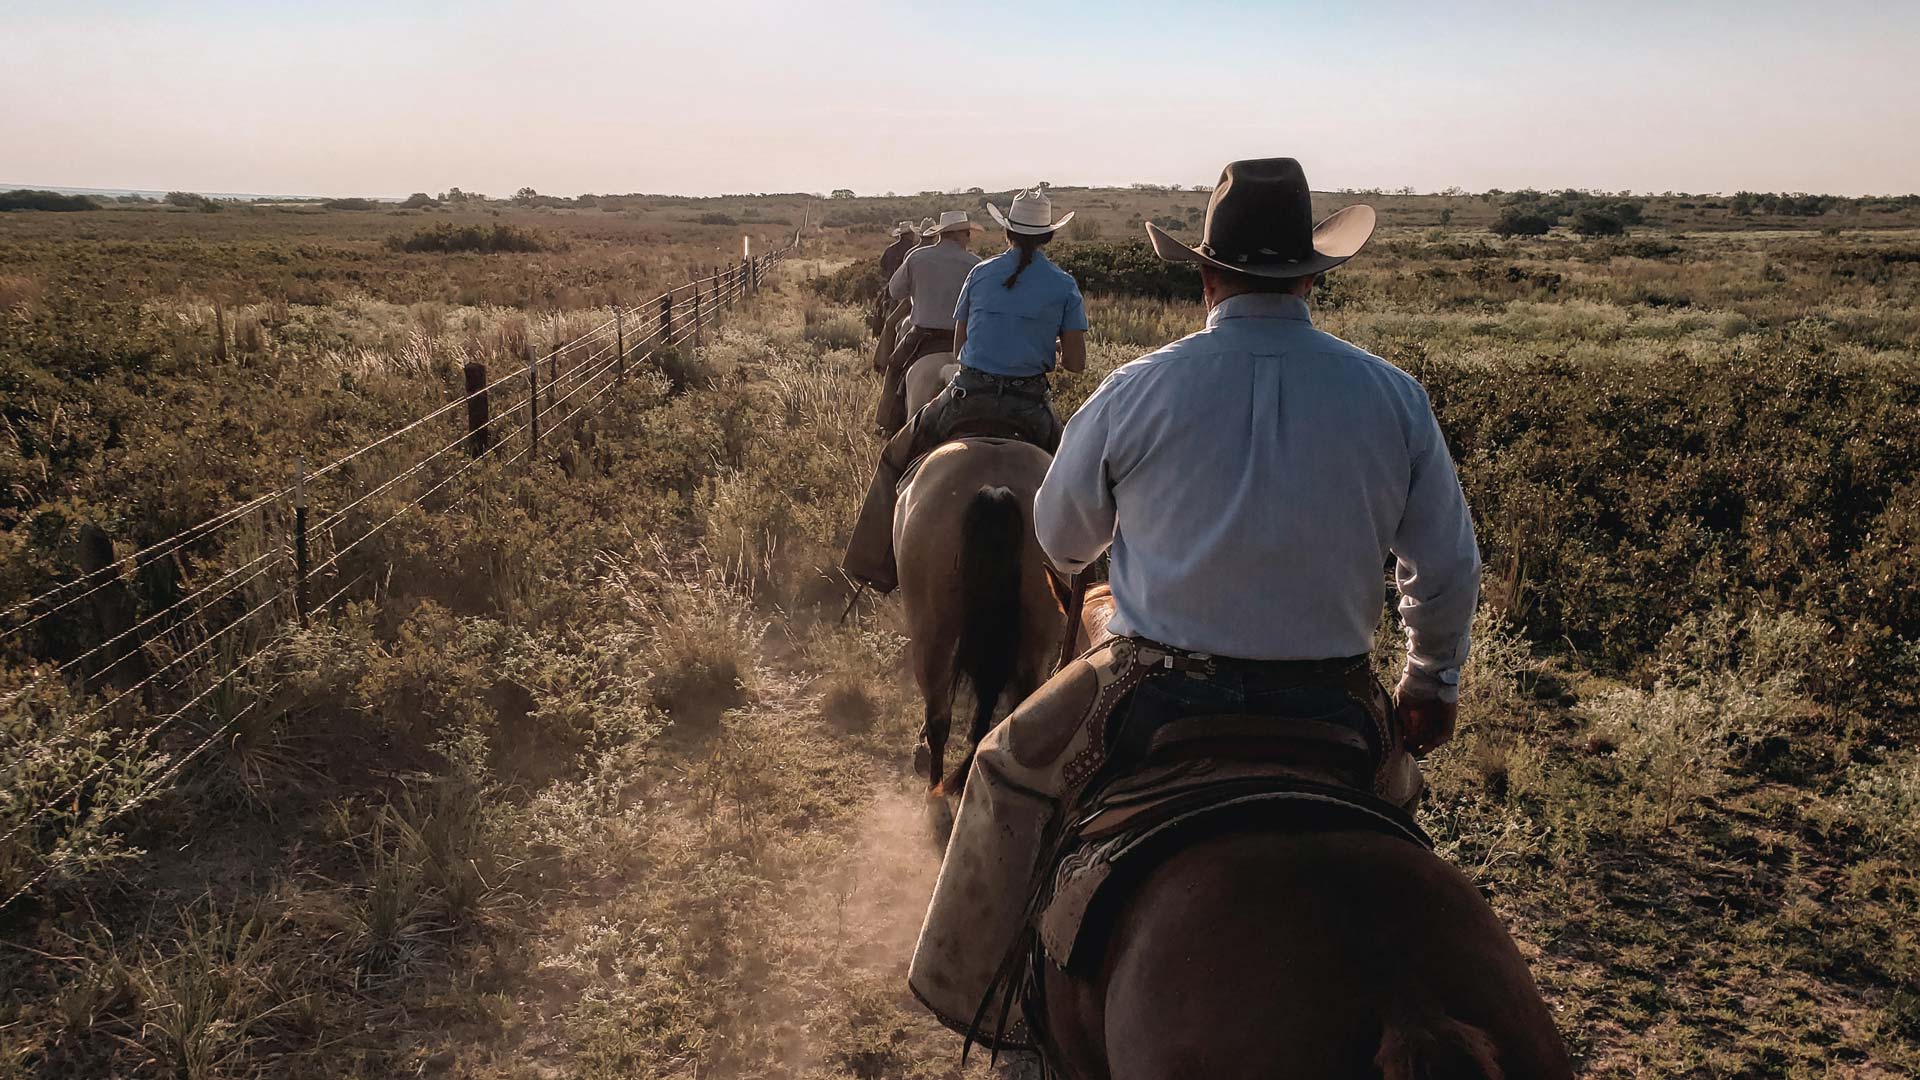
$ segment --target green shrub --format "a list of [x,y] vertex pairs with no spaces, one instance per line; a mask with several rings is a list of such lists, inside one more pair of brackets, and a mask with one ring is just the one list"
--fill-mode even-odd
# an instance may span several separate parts
[[833,273],[810,279],[807,284],[809,289],[821,296],[839,303],[860,305],[870,303],[887,285],[876,259],[859,259]]
[[1579,235],[1591,237],[1622,235],[1625,230],[1624,222],[1614,212],[1590,208],[1583,208],[1574,214],[1570,223],[1570,229]]
[[416,192],[400,203],[400,207],[404,209],[423,209],[441,205],[440,201],[423,192]]
[[487,254],[537,252],[548,250],[550,246],[533,232],[512,225],[496,224],[490,228],[474,225],[456,227],[448,224],[440,224],[406,237],[388,237],[387,246],[392,250],[410,253],[446,253],[471,252]]
[[379,205],[375,200],[357,197],[325,199],[321,204],[322,208],[330,210],[355,211],[363,211],[377,209]]
[[712,211],[700,215],[697,220],[699,224],[718,226],[733,226],[741,223],[733,215],[719,211]]
[[1056,263],[1074,277],[1084,293],[1140,296],[1166,300],[1198,301],[1202,295],[1199,274],[1189,266],[1168,263],[1158,257],[1146,241],[1076,244],[1050,254]]
[[185,209],[193,209],[208,213],[217,212],[223,209],[223,203],[192,192],[174,191],[166,194],[163,200],[165,204]]
[[1558,216],[1518,206],[1511,206],[1504,209],[1490,229],[1496,234],[1502,236],[1538,236],[1547,234],[1558,222]]
[[1920,592],[1901,585],[1920,576],[1920,485],[1911,480],[1911,461],[1920,460],[1920,383],[1868,361],[1847,362],[1802,344],[1783,341],[1714,361],[1637,364],[1513,358],[1495,366],[1413,361],[1455,452],[1491,573],[1515,580],[1508,606],[1536,642],[1568,642],[1583,655],[1627,670],[1643,662],[1675,623],[1729,604],[1818,612],[1833,628],[1833,639],[1807,666],[1812,689],[1823,698],[1862,696],[1891,703],[1912,700],[1913,690],[1898,677],[1901,659],[1920,637]]

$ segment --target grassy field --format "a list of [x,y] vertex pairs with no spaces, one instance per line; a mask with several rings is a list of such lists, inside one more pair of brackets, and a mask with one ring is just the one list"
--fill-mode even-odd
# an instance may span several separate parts
[[[418,211],[262,207],[0,214],[0,602],[71,580],[102,535],[122,554],[286,482],[295,459],[324,460],[459,396],[464,362],[507,365],[696,270],[737,259],[743,230],[765,251],[809,219],[808,247],[714,332],[635,376],[591,425],[451,496],[408,507],[433,473],[372,499],[394,522],[356,555],[357,584],[304,629],[286,620],[248,630],[262,659],[147,744],[133,737],[198,686],[92,713],[123,681],[45,679],[49,667],[101,640],[98,610],[6,637],[0,744],[0,891],[47,876],[0,916],[0,1076],[955,1077],[958,1045],[905,994],[904,964],[938,861],[908,768],[917,715],[893,604],[838,622],[847,591],[831,572],[875,451],[860,264],[885,244],[880,224],[964,199],[888,200],[630,200],[592,208],[489,205]],[[1898,1077],[1920,1072],[1920,599],[1920,212],[1867,206],[1808,219],[1653,199],[1623,236],[1494,236],[1504,197],[1386,196],[1381,236],[1317,294],[1319,323],[1415,372],[1429,387],[1458,459],[1490,567],[1459,739],[1431,762],[1423,822],[1514,927],[1583,1070],[1590,1077]],[[1064,412],[1112,368],[1201,324],[1200,305],[1128,269],[1139,219],[1186,218],[1203,193],[1058,191],[1093,224],[1058,254],[1113,283],[1091,301],[1090,373],[1059,382]],[[277,541],[207,544],[118,583],[120,601],[142,615]],[[324,513],[432,443],[401,439],[313,495]],[[500,227],[539,250],[407,252],[412,237]],[[193,622],[142,639],[140,664],[162,665],[208,633]],[[126,815],[103,818],[214,733],[217,744]]]

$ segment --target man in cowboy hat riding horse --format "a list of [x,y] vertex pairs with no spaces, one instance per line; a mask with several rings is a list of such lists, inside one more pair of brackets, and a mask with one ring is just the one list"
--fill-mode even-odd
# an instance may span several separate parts
[[879,261],[882,284],[873,300],[873,310],[869,320],[870,328],[879,340],[880,356],[890,356],[894,346],[893,333],[901,313],[890,313],[893,303],[888,285],[908,254],[915,250],[920,241],[920,230],[910,221],[900,221],[893,231],[894,241],[882,254]]
[[[1406,807],[1420,790],[1413,760],[1450,738],[1480,571],[1474,530],[1446,445],[1422,386],[1402,370],[1312,326],[1307,301],[1319,275],[1348,261],[1370,236],[1376,216],[1369,206],[1350,206],[1314,226],[1305,173],[1292,158],[1229,163],[1211,197],[1202,243],[1189,249],[1149,224],[1149,238],[1163,260],[1198,265],[1209,311],[1205,328],[1113,372],[1071,420],[1035,504],[1037,538],[1056,569],[1076,574],[1110,548],[1114,641],[1066,667],[980,742],[909,976],[915,992],[950,1024],[972,1019],[1021,928],[1042,845],[1081,792],[1132,763],[1158,732],[1177,721],[1231,723],[1236,736],[1332,731],[1371,765],[1351,772],[1378,797]],[[1409,640],[1407,667],[1391,700],[1370,674],[1368,657],[1386,593],[1381,567],[1391,558]]]
[[875,298],[875,315],[872,321],[874,332],[879,333],[891,305],[887,284],[906,258],[919,245],[919,232],[912,221],[899,221],[891,233],[895,240],[883,251],[879,259],[882,284]]
[[895,240],[883,253],[880,258],[880,266],[883,280],[890,281],[908,254],[918,246],[919,240],[918,231],[911,221],[900,221],[892,232]]

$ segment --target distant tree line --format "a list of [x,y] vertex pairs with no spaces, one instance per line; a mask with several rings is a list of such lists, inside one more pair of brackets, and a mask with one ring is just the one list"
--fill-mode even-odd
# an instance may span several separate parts
[[61,212],[84,211],[99,209],[99,205],[89,197],[81,195],[64,195],[52,191],[29,189],[14,189],[0,194],[0,211],[35,210]]
[[[1566,189],[1550,192],[1528,190],[1505,192],[1495,189],[1482,197],[1502,199],[1502,210],[1491,231],[1503,236],[1539,236],[1562,224],[1582,236],[1612,236],[1622,234],[1628,226],[1639,224],[1653,197]],[[1729,198],[1705,198],[1667,191],[1659,198],[1677,201],[1678,209],[1725,210],[1736,216],[1768,215],[1794,217],[1818,217],[1828,215],[1855,215],[1865,211],[1895,212],[1920,208],[1920,195],[1851,197],[1800,193],[1763,193],[1742,191]]]

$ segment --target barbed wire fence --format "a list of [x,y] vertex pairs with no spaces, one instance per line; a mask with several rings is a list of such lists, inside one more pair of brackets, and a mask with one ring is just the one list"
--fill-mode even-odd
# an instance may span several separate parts
[[[709,326],[761,290],[766,273],[798,248],[798,234],[788,245],[688,281],[630,306],[613,306],[604,322],[542,351],[529,342],[523,367],[496,375],[477,360],[464,365],[464,394],[310,470],[300,461],[290,481],[118,558],[100,536],[82,545],[92,564],[75,578],[0,609],[0,644],[12,643],[52,619],[81,617],[86,603],[97,617],[101,640],[68,659],[38,663],[19,686],[0,697],[0,721],[11,725],[21,751],[0,766],[0,883],[1,913],[67,866],[68,845],[59,823],[98,832],[166,791],[188,766],[217,746],[258,705],[258,697],[211,726],[203,738],[179,740],[184,721],[211,696],[254,670],[286,626],[307,624],[349,594],[369,573],[348,574],[347,556],[463,477],[470,482],[441,508],[450,510],[487,475],[541,456],[543,444],[564,464],[571,449],[557,434],[588,422],[606,409],[641,366],[678,347],[704,345]],[[55,780],[50,797],[24,795],[20,779],[108,724],[113,742],[72,778]],[[169,568],[183,584],[177,597],[136,618],[129,580],[156,566]],[[66,704],[99,700],[56,721],[31,715],[42,688]],[[429,483],[386,514],[379,499],[415,479]],[[138,778],[130,794],[103,790],[115,775]],[[388,469],[368,468],[384,455],[397,458]],[[327,492],[337,505],[316,518]],[[316,603],[315,588],[333,590]],[[181,745],[162,750],[169,735]]]

